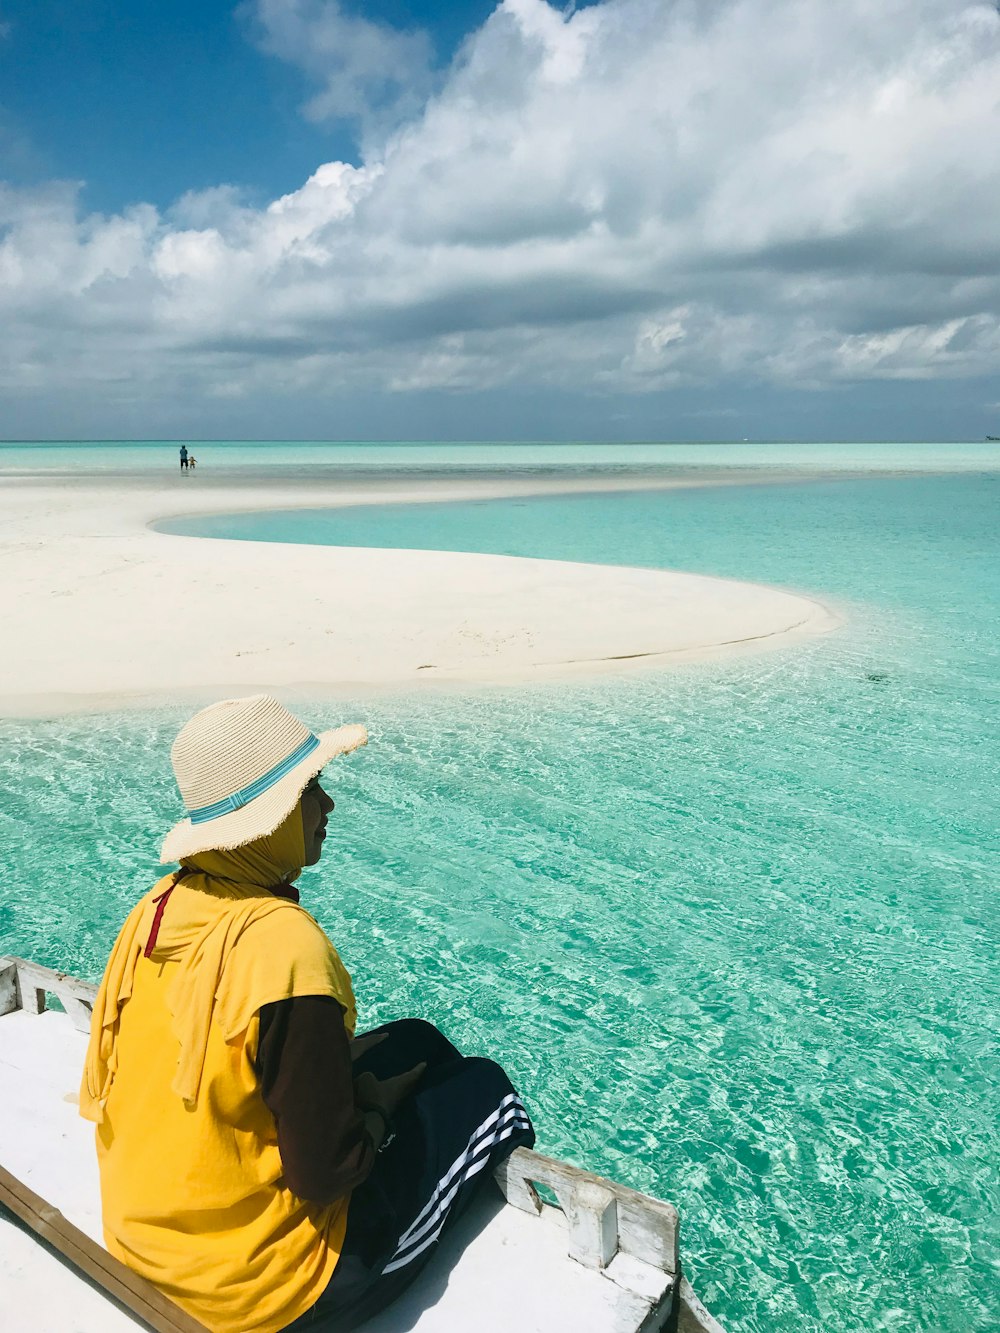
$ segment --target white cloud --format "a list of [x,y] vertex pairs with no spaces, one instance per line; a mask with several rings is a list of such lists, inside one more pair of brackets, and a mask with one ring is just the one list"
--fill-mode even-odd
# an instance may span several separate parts
[[[0,384],[11,395],[91,382],[121,384],[123,395],[182,392],[187,400],[362,390],[471,392],[491,385],[615,394],[734,382],[817,388],[869,380],[956,378],[996,373],[1000,346],[1000,20],[992,6],[940,0],[845,0],[836,8],[820,0],[609,0],[568,15],[537,0],[506,0],[466,45],[434,96],[370,144],[362,166],[326,163],[298,190],[258,210],[227,188],[186,195],[164,215],[144,206],[115,217],[79,216],[72,187],[0,192]],[[312,113],[343,115],[384,95],[396,114],[429,68],[425,44],[308,0],[259,0],[270,48],[299,63],[323,86]]]
[[248,0],[239,10],[249,23],[261,50],[301,68],[319,88],[302,107],[307,118],[316,122],[343,119],[359,122],[364,139],[417,112],[431,89],[433,49],[428,33],[421,29],[405,31],[346,12],[338,0]]
[[855,379],[869,377],[912,379],[946,375],[961,377],[973,375],[983,367],[1000,367],[1000,322],[994,317],[981,315],[949,320],[937,324],[908,326],[880,333],[855,335],[844,339],[836,350],[836,370],[844,379]]

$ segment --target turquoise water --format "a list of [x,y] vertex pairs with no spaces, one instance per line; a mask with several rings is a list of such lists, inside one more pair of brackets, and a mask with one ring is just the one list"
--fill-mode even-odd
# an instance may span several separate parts
[[[205,441],[192,444],[203,477],[252,469],[345,468],[408,470],[418,468],[518,468],[755,467],[801,470],[931,469],[957,471],[1000,469],[1000,446],[984,442],[948,443],[800,443],[796,442],[662,443],[504,443]],[[61,472],[80,474],[166,473],[178,471],[178,441],[112,441],[104,442],[0,442],[0,473]]]
[[[1000,572],[995,474],[506,501],[225,519],[231,535],[487,550],[701,569],[812,590],[849,611],[845,630],[791,651],[577,685],[371,699],[309,710],[317,725],[355,717],[370,726],[372,745],[329,770],[338,806],[323,865],[303,878],[304,892],[353,969],[365,1021],[423,1012],[472,1050],[491,1051],[509,1066],[531,1103],[545,1148],[675,1201],[682,1211],[684,1251],[700,1294],[730,1330],[933,1330],[984,1333],[1000,1326],[997,1268],[998,915],[996,909]],[[158,837],[178,811],[166,752],[182,713],[0,723],[0,830],[9,853],[0,895],[0,946],[96,976],[121,915],[149,882]]]

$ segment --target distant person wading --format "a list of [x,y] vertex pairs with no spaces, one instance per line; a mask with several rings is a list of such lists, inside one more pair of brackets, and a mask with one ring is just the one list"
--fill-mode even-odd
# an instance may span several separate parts
[[182,471],[188,471],[189,455],[186,445],[182,445],[179,450],[180,462],[180,467]]
[[[320,784],[321,767],[367,743],[365,728],[353,724],[316,735],[269,695],[220,702],[196,714],[179,733],[172,750],[174,772],[189,815],[166,836],[160,860],[180,864],[137,902],[117,937],[95,1002],[80,1111],[95,1123],[106,1247],[215,1333],[322,1333],[355,1328],[400,1295],[431,1257],[439,1239],[498,1165],[519,1145],[532,1146],[535,1136],[522,1101],[502,1068],[487,1058],[466,1058],[431,1023],[408,1017],[355,1036],[356,1004],[350,976],[323,930],[300,902],[294,880],[321,857],[334,801]],[[350,909],[350,882],[341,871],[330,886]]]

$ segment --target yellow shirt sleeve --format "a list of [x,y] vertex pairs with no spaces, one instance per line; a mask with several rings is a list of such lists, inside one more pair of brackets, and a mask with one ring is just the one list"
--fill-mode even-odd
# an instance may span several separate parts
[[352,1035],[358,1018],[350,976],[329,939],[315,920],[303,909],[289,902],[287,910],[274,911],[261,919],[249,922],[229,955],[216,995],[217,1017],[227,1042],[244,1031],[263,1005],[294,997],[322,995],[334,998],[345,1011],[345,1026]]

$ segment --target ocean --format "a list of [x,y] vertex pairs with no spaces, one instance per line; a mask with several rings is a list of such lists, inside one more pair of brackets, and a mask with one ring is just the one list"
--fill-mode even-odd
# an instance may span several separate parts
[[[984,442],[948,443],[870,443],[866,444],[771,442],[765,441],[674,444],[652,443],[568,443],[304,442],[236,441],[187,441],[203,473],[244,473],[262,470],[289,473],[330,469],[391,470],[397,473],[430,468],[477,470],[559,469],[726,468],[852,471],[928,469],[947,472],[990,471],[1000,466],[997,446]],[[0,473],[65,473],[72,476],[141,473],[147,476],[177,471],[179,441],[70,441],[30,442],[0,441]]]
[[[239,516],[171,522],[170,529],[205,536],[481,551],[678,568],[781,585],[824,599],[847,618],[836,634],[770,653],[573,683],[383,694],[302,708],[317,726],[358,719],[371,729],[370,747],[328,770],[337,805],[322,865],[303,876],[303,898],[327,928],[354,976],[364,1023],[422,1013],[464,1046],[505,1063],[533,1110],[543,1149],[669,1199],[682,1211],[682,1251],[699,1294],[731,1333],[834,1329],[985,1333],[1000,1326],[996,1109],[1000,996],[997,907],[1000,636],[999,473],[982,446],[882,447],[861,458],[768,445],[786,454],[738,460],[763,469],[890,470],[897,476]],[[179,812],[169,768],[169,741],[185,715],[176,709],[0,723],[0,828],[9,854],[0,896],[0,949],[96,977],[122,915],[154,876],[158,839]],[[413,467],[467,466],[466,451],[436,450]],[[625,467],[612,449],[565,466]],[[537,452],[510,466],[557,466]],[[694,445],[676,466],[706,464]],[[287,468],[321,465],[298,455],[293,445]],[[364,452],[345,466],[379,466]]]

